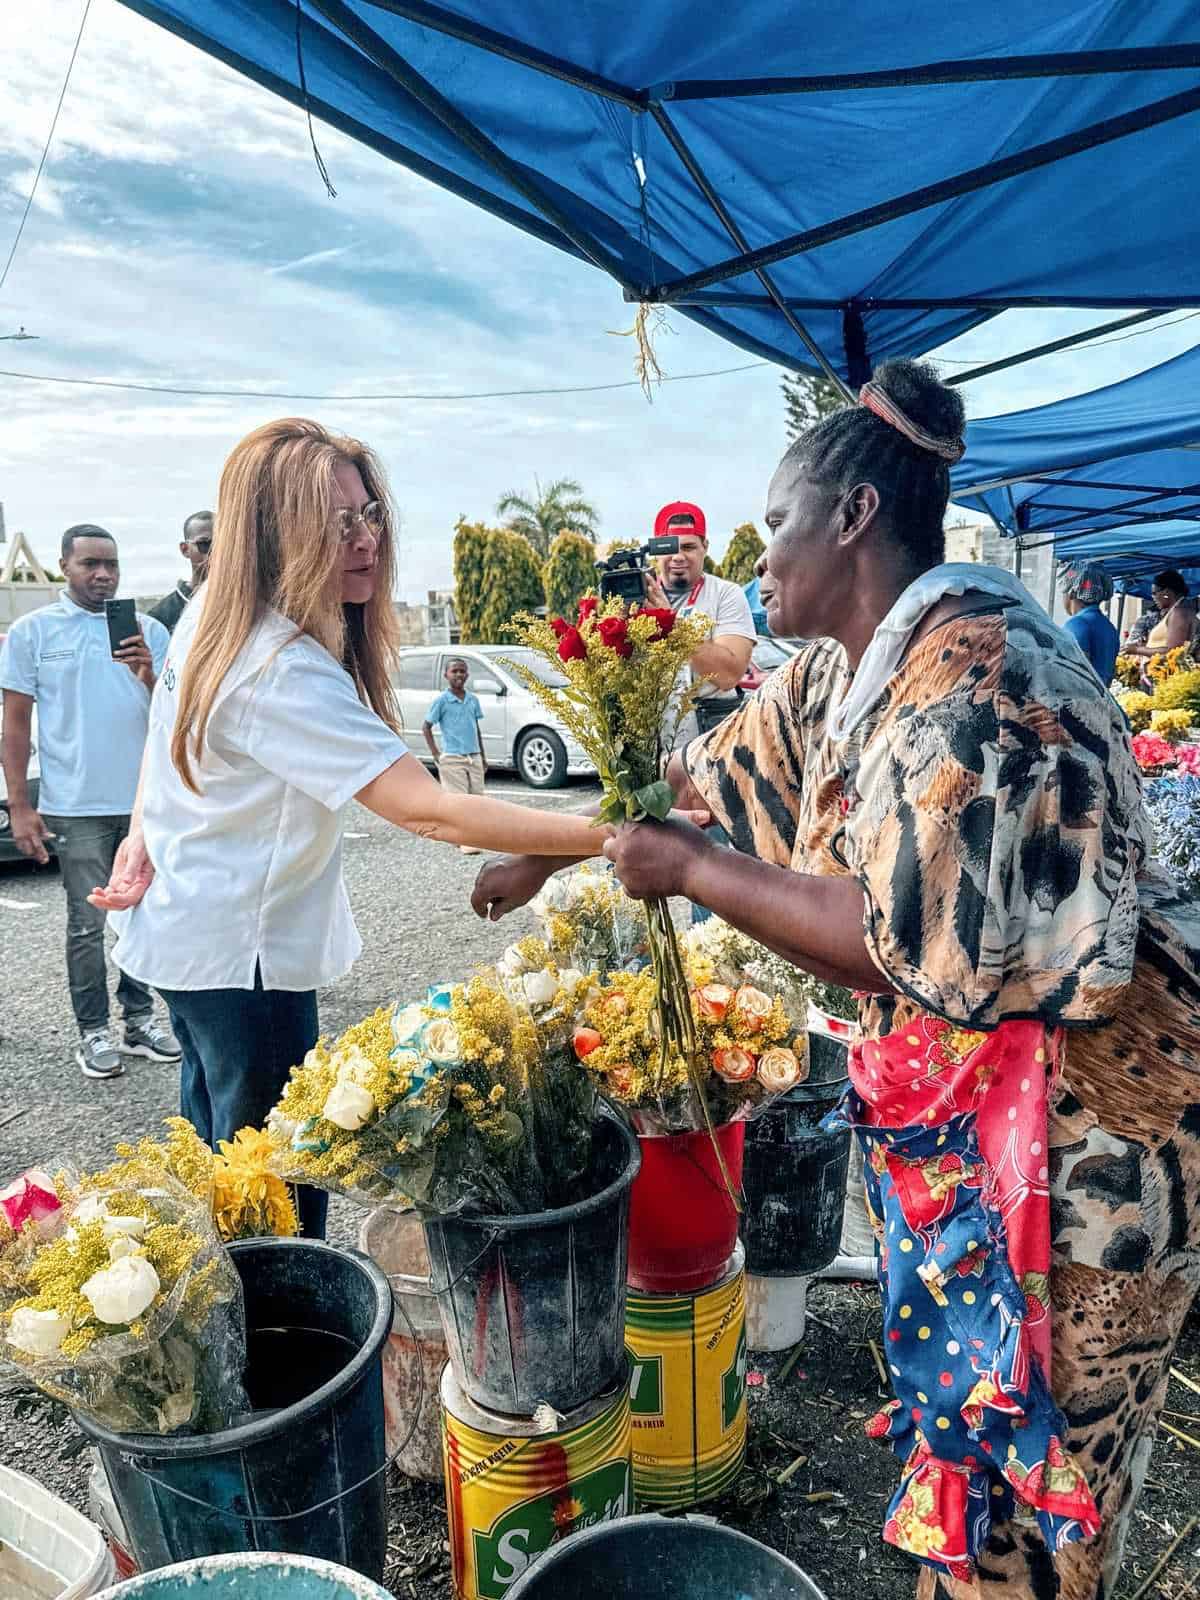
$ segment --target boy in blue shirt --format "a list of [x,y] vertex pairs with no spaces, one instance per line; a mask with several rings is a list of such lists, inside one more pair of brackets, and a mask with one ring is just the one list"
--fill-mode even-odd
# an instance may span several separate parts
[[[483,795],[487,768],[480,725],[484,714],[478,698],[466,689],[469,673],[467,663],[459,658],[448,661],[445,675],[448,687],[434,702],[423,725],[423,733],[431,755],[438,769],[440,781],[448,790],[469,795]],[[435,725],[440,727],[443,747],[440,753],[432,733]],[[460,846],[463,854],[478,854],[478,849],[472,846]]]

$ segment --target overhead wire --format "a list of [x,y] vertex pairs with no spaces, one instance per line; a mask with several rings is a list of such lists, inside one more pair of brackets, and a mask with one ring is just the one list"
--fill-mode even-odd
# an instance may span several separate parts
[[86,0],[78,31],[45,143],[25,205],[3,269],[0,273],[0,290],[3,288],[17,252],[47,160],[80,47],[92,0]]

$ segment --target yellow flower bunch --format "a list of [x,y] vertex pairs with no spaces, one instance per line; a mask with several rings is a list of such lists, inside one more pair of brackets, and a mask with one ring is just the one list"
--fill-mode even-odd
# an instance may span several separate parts
[[1143,731],[1148,728],[1156,700],[1140,690],[1131,690],[1117,694],[1116,699],[1125,712],[1135,733]]
[[1196,719],[1192,711],[1186,710],[1156,710],[1151,713],[1149,728],[1150,732],[1160,735],[1173,743],[1177,743],[1186,738]]
[[1153,708],[1160,711],[1187,710],[1200,713],[1200,668],[1193,667],[1176,671],[1157,682],[1153,697]]
[[1142,662],[1140,658],[1123,654],[1119,654],[1116,660],[1114,672],[1115,679],[1125,687],[1131,689],[1137,689],[1140,685],[1142,673]]
[[299,1232],[299,1223],[292,1195],[287,1185],[272,1169],[274,1146],[268,1133],[247,1127],[238,1131],[232,1141],[219,1141],[219,1154],[214,1163],[212,1202],[213,1216],[224,1241],[262,1236],[291,1237]]
[[1196,663],[1192,655],[1190,644],[1184,644],[1154,655],[1147,659],[1145,669],[1147,677],[1156,684],[1180,672],[1195,669]]

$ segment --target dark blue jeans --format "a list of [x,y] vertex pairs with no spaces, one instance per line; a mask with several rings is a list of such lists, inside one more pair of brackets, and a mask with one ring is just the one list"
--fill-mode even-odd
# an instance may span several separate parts
[[[255,988],[186,991],[160,990],[182,1049],[181,1111],[211,1148],[246,1126],[261,1127],[286,1082],[291,1067],[300,1064],[319,1036],[316,992],[265,991],[257,974]],[[323,1192],[304,1186],[296,1191],[303,1235],[312,1238],[324,1238],[328,1196]]]

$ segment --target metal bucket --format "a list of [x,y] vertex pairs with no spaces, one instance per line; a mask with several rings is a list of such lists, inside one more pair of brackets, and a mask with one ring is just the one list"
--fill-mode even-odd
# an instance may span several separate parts
[[391,1285],[394,1307],[393,1323],[382,1361],[386,1443],[389,1457],[404,1445],[395,1461],[400,1470],[410,1477],[436,1482],[442,1477],[442,1442],[438,1387],[448,1356],[446,1340],[429,1275],[429,1264],[422,1221],[415,1211],[398,1212],[382,1206],[369,1214],[360,1227],[359,1248],[383,1269]]
[[745,1454],[747,1426],[744,1250],[739,1246],[717,1283],[685,1295],[651,1294],[630,1290],[627,1299],[626,1337],[634,1364],[631,1384],[634,1495],[638,1505],[677,1509],[711,1499],[727,1490],[740,1473]]
[[440,1388],[444,1415],[445,1483],[454,1590],[459,1600],[504,1600],[510,1586],[552,1547],[577,1531],[628,1516],[632,1510],[628,1367],[618,1388],[563,1416],[550,1415],[548,1429],[533,1419],[498,1417],[471,1404],[447,1365]]

